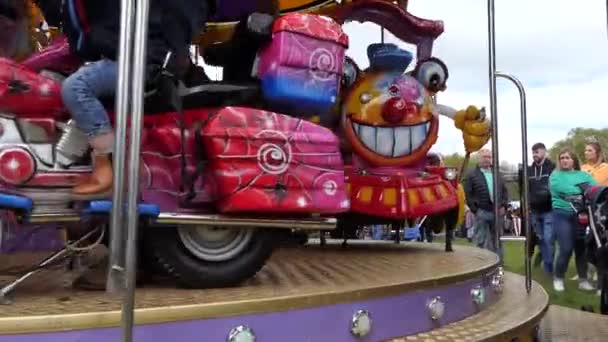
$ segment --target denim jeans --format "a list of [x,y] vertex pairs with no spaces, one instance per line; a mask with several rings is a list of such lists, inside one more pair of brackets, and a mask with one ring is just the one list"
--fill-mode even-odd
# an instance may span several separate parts
[[63,82],[62,89],[62,96],[64,104],[71,114],[80,130],[82,130],[90,139],[95,137],[112,131],[112,127],[107,113],[99,98],[105,96],[111,96],[115,94],[117,83],[117,65],[115,61],[103,59],[83,66]]
[[423,225],[421,226],[419,226],[419,228],[420,236],[419,241],[424,242],[425,240],[430,243],[434,242],[433,241],[433,234],[432,230],[429,226]]
[[563,279],[568,268],[569,262],[574,250],[575,253],[575,259],[577,272],[580,279],[587,279],[587,260],[585,254],[585,247],[584,240],[576,236],[581,236],[577,232],[578,229],[582,229],[579,224],[575,213],[557,209],[552,211],[553,230],[559,246],[559,252],[555,264],[555,277]]
[[[473,241],[478,247],[490,250],[498,254],[501,261],[503,260],[502,247],[500,243],[497,247],[495,239],[496,229],[501,229],[494,226],[494,216],[493,212],[480,209],[479,208],[475,214],[475,230],[473,236]],[[499,219],[499,227],[502,227],[502,219]]]
[[382,225],[373,225],[372,228],[372,236],[373,240],[384,240],[385,236],[385,227]]
[[543,261],[545,272],[552,273],[554,268],[555,252],[555,238],[552,223],[552,212],[547,212],[545,213],[532,213],[531,217],[531,221],[533,228],[533,230],[538,238],[540,251]]

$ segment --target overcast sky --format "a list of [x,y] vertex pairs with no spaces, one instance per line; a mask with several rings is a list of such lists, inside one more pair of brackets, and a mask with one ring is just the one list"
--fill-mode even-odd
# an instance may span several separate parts
[[[548,146],[566,136],[569,129],[577,126],[601,128],[608,127],[605,93],[608,89],[608,42],[606,28],[606,2],[602,0],[567,1],[563,0],[496,0],[496,15],[497,69],[516,75],[526,86],[528,105],[528,129],[529,145],[541,140]],[[472,104],[489,107],[487,35],[487,0],[410,0],[409,11],[416,16],[444,21],[445,31],[435,44],[434,55],[446,62],[450,71],[447,91],[438,97],[440,102],[459,108]],[[506,80],[498,80],[499,149],[501,160],[516,162],[521,161],[521,137],[518,95],[514,86]],[[367,65],[365,49],[368,44],[380,39],[379,28],[369,24],[349,24],[346,29],[351,39],[350,55],[363,67]],[[464,152],[461,136],[449,119],[442,119],[439,133],[440,138],[433,150],[443,153]],[[392,36],[385,41],[397,42]]]

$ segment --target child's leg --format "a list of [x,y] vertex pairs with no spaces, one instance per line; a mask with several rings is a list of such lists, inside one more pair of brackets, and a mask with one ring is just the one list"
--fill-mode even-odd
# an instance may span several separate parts
[[74,193],[78,195],[91,195],[102,194],[110,190],[112,186],[112,168],[110,157],[114,147],[114,133],[108,115],[99,98],[103,96],[109,96],[115,93],[117,78],[117,67],[116,62],[105,59],[84,66],[65,80],[62,86],[62,97],[65,105],[72,115],[78,127],[86,134],[93,149],[94,169],[90,179],[74,188]]

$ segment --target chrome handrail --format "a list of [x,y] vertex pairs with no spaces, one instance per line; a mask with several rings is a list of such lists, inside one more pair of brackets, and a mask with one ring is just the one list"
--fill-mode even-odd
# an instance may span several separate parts
[[[133,34],[133,20],[134,0],[121,0],[120,36],[118,58],[118,66],[117,89],[115,108],[116,117],[115,130],[115,148],[113,154],[113,193],[112,198],[113,208],[122,208],[124,201],[124,181],[125,169],[124,162],[125,158],[126,140],[127,114],[129,110],[129,93],[131,82],[132,48]],[[107,293],[115,295],[121,293],[124,288],[124,250],[125,232],[123,228],[123,210],[112,210],[110,222],[109,266],[106,287]]]
[[487,6],[488,26],[489,87],[490,105],[490,111],[492,126],[492,146],[493,168],[493,185],[495,190],[493,193],[494,211],[495,243],[498,248],[501,242],[500,233],[500,191],[498,191],[500,173],[499,162],[498,124],[497,115],[497,96],[496,83],[497,77],[508,79],[518,88],[520,99],[521,128],[522,132],[522,177],[521,206],[523,227],[526,231],[525,274],[526,279],[525,283],[526,291],[530,294],[532,282],[531,273],[531,262],[528,247],[531,243],[531,233],[529,221],[528,190],[528,185],[527,166],[528,162],[527,153],[527,118],[526,97],[525,90],[522,83],[515,77],[509,74],[496,71],[495,26],[495,0],[488,0]]

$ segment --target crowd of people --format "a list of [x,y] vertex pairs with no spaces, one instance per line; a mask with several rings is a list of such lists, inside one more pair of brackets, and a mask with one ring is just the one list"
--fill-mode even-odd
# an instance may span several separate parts
[[[577,209],[573,200],[582,193],[579,184],[600,185],[608,185],[608,164],[604,157],[601,145],[592,137],[587,142],[584,154],[585,163],[581,165],[577,156],[571,149],[565,148],[559,152],[557,164],[550,160],[544,143],[537,143],[532,146],[533,162],[528,167],[530,225],[533,231],[538,252],[535,259],[535,265],[543,265],[544,272],[553,277],[553,286],[555,291],[560,292],[565,290],[564,279],[573,253],[575,257],[575,263],[579,284],[578,289],[592,291],[596,288],[588,278],[588,264],[585,252],[585,240],[589,229],[577,221]],[[507,190],[504,178],[499,174],[498,190],[493,188],[492,159],[491,151],[484,149],[479,152],[479,164],[467,174],[464,181],[468,210],[465,225],[471,227],[472,234],[468,238],[479,247],[491,250],[502,256],[501,244],[496,244],[496,229],[502,229],[502,223],[509,207]],[[494,191],[499,191],[500,208],[499,227],[494,227],[494,213],[493,209]]]

